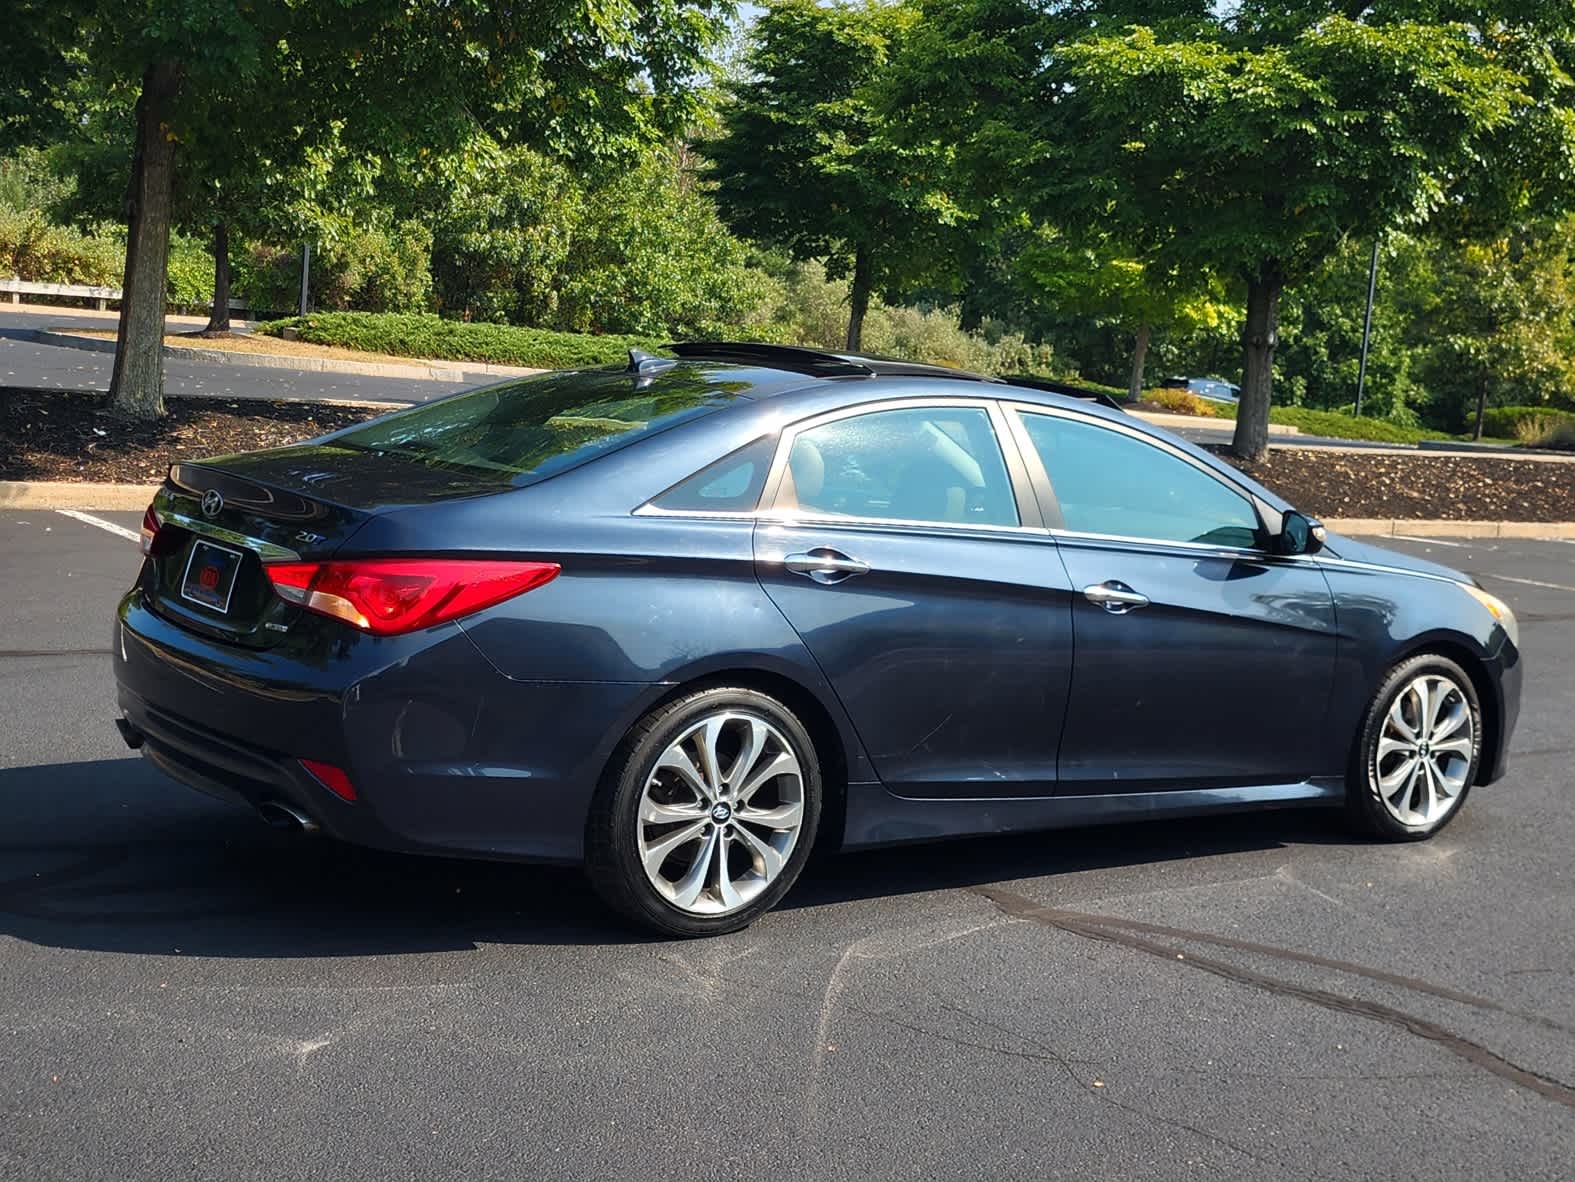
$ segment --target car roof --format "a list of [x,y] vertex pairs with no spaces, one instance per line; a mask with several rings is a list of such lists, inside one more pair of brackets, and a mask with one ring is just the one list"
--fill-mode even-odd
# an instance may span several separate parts
[[[854,352],[841,352],[759,342],[700,341],[671,343],[665,349],[687,362],[708,362],[784,372],[825,379],[930,378],[1004,385],[1059,395],[1072,400],[1091,401],[1117,411],[1121,405],[1102,391],[1027,375],[991,376],[951,367]],[[783,392],[794,387],[780,386],[751,392],[757,396]],[[639,366],[641,357],[631,353],[631,368]]]
[[[807,402],[819,409],[832,409],[835,403],[855,404],[891,396],[904,397],[934,394],[967,395],[971,384],[993,387],[976,391],[980,396],[1012,399],[1077,410],[1086,416],[1121,422],[1140,433],[1185,449],[1225,478],[1252,491],[1278,510],[1289,507],[1284,499],[1241,470],[1205,450],[1139,418],[1128,416],[1121,404],[1101,391],[1024,375],[989,376],[958,369],[862,354],[751,342],[678,342],[664,347],[687,365],[723,368],[752,383],[741,399],[763,407],[783,396],[792,403]],[[630,370],[638,372],[642,364],[659,363],[655,358],[631,350]],[[818,381],[780,381],[783,375],[803,375]],[[849,385],[865,388],[861,394],[850,397]]]

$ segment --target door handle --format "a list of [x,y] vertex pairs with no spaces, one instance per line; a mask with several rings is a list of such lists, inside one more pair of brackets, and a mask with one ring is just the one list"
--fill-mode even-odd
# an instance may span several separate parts
[[1094,584],[1084,588],[1083,593],[1087,600],[1113,614],[1124,614],[1147,605],[1151,602],[1146,596],[1132,590],[1129,586],[1116,580],[1108,580],[1101,584]]
[[783,560],[787,570],[807,577],[821,584],[834,584],[854,576],[867,573],[870,568],[868,564],[829,547],[817,547],[805,553],[790,554]]

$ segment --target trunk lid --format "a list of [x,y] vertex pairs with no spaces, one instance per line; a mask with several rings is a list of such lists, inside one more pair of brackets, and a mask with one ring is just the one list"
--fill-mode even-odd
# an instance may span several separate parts
[[143,589],[154,609],[179,626],[253,649],[274,648],[303,629],[312,616],[278,597],[263,568],[266,561],[320,561],[329,558],[371,517],[383,509],[498,491],[510,485],[489,473],[456,472],[327,444],[311,444],[175,465],[152,505],[163,525],[143,571]]

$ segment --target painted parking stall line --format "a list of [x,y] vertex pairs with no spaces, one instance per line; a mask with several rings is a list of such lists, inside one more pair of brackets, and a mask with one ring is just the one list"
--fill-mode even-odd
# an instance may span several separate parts
[[62,509],[55,512],[86,524],[91,525],[121,537],[134,543],[140,543],[140,535],[135,531],[115,523],[78,510]]

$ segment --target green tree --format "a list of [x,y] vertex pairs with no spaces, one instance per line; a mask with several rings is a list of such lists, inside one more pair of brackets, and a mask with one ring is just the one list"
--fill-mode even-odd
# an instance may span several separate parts
[[1226,316],[1223,285],[1205,270],[1165,273],[1126,252],[1107,236],[1080,246],[1054,230],[1045,227],[1018,257],[1017,266],[1024,282],[1044,300],[1066,313],[1083,316],[1112,326],[1132,340],[1127,392],[1134,401],[1141,396],[1149,349],[1154,332],[1184,334],[1219,325]]
[[1427,284],[1416,292],[1411,332],[1420,356],[1419,369],[1434,406],[1433,415],[1455,430],[1469,421],[1479,439],[1487,405],[1575,405],[1575,218],[1567,217],[1554,224],[1533,224],[1489,241],[1436,239],[1427,253]]
[[[709,0],[634,0],[611,8],[474,0],[414,6],[401,0],[354,0],[333,4],[257,4],[247,0],[116,0],[55,0],[52,7],[26,0],[26,35],[0,41],[0,80],[15,84],[25,99],[62,93],[136,97],[125,219],[128,229],[122,312],[111,392],[118,411],[151,418],[162,413],[161,342],[167,280],[167,258],[182,144],[192,143],[192,183],[253,176],[269,163],[231,113],[236,95],[294,95],[288,109],[315,133],[334,131],[356,159],[428,156],[462,160],[471,147],[499,137],[581,156],[601,156],[682,126],[695,115],[695,76],[727,5]],[[0,110],[0,134],[13,141],[59,128],[59,112],[48,102],[7,102]],[[196,149],[198,143],[227,145],[227,153]]]
[[823,260],[829,276],[849,279],[848,349],[858,349],[871,294],[881,292],[894,299],[918,285],[933,285],[955,270],[957,212],[936,183],[939,156],[925,146],[907,146],[894,139],[882,80],[919,14],[911,4],[873,1],[821,5],[813,0],[772,0],[759,18],[743,63],[749,79],[731,84],[720,136],[702,145],[713,164],[717,198],[724,219],[742,236],[786,249],[798,260]]
[[1043,199],[1074,215],[1117,227],[1141,246],[1142,257],[1175,268],[1202,266],[1238,273],[1247,290],[1242,391],[1232,450],[1247,459],[1265,454],[1280,303],[1287,284],[1306,280],[1348,235],[1368,239],[1385,228],[1423,221],[1439,206],[1451,176],[1468,167],[1482,138],[1507,122],[1523,96],[1516,76],[1497,66],[1464,27],[1400,22],[1375,26],[1322,14],[1301,24],[1259,27],[1244,40],[1225,23],[1203,22],[1177,36],[1142,28],[1066,46],[1055,67],[1072,93],[1053,129],[1055,161]]

